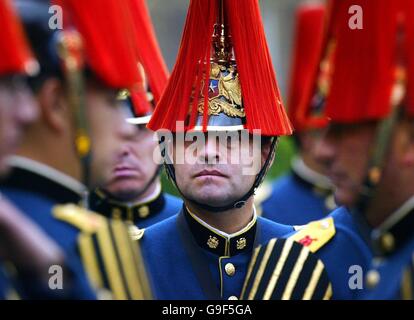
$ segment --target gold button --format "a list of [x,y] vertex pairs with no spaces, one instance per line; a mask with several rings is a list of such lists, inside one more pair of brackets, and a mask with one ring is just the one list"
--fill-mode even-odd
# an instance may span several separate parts
[[382,170],[377,167],[372,167],[374,168],[370,169],[369,176],[370,182],[375,185],[378,184],[381,178],[382,172],[380,171]]
[[381,236],[381,245],[384,251],[385,250],[386,252],[390,252],[394,249],[395,245],[395,241],[394,236],[390,233],[385,233],[385,234]]
[[227,275],[232,276],[234,275],[236,270],[234,265],[231,263],[227,263],[225,266],[225,271]]
[[230,300],[238,300],[238,297],[234,296],[231,296],[227,299]]
[[146,206],[143,206],[138,209],[139,213],[139,217],[141,218],[145,218],[149,215],[150,211],[148,206],[144,205]]
[[376,287],[380,280],[380,274],[375,270],[370,270],[367,274],[366,279],[366,283],[369,288],[372,289]]
[[119,208],[114,208],[112,211],[112,218],[115,219],[121,219],[122,212],[121,211]]

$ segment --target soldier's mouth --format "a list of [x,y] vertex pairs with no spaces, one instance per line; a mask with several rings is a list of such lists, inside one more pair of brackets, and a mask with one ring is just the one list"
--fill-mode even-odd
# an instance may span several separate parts
[[207,170],[205,169],[196,174],[195,177],[213,176],[222,177],[227,177],[226,175],[217,170]]
[[134,168],[127,166],[116,166],[113,171],[113,175],[118,178],[121,177],[135,175],[139,174],[138,173],[138,171]]

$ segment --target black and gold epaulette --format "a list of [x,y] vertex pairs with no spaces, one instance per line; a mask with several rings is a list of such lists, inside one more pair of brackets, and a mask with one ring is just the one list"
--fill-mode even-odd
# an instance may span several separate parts
[[78,237],[78,246],[80,255],[82,262],[90,281],[96,289],[98,294],[98,298],[122,300],[131,299],[151,299],[151,293],[140,250],[139,244],[136,240],[143,236],[144,231],[132,230],[128,224],[120,220],[114,220],[108,219],[98,214],[72,204],[56,206],[52,211],[56,219],[66,222],[76,227],[80,230]]
[[301,244],[309,249],[313,253],[317,251],[328,243],[334,236],[336,232],[334,221],[332,217],[312,222],[303,226],[295,227],[297,232],[288,238]]
[[96,232],[103,225],[104,221],[101,216],[74,204],[69,204],[65,205],[58,205],[53,208],[53,216],[57,219],[65,222],[77,228],[83,232],[90,233]]
[[248,270],[241,295],[241,299],[248,300],[329,300],[332,295],[332,287],[322,262],[311,253],[309,249],[298,243],[290,239],[272,239],[266,245],[257,247],[254,251]]

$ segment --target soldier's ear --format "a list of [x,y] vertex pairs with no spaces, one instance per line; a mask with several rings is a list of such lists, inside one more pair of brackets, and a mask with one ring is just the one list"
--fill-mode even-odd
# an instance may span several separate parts
[[[266,137],[262,137],[261,150],[261,165],[263,166],[265,163],[271,151],[272,144],[272,140],[271,139]],[[273,163],[274,159],[274,155],[270,161],[270,163],[269,167],[271,167]]]
[[68,106],[65,97],[65,92],[63,83],[57,78],[48,78],[42,85],[37,93],[37,96],[43,120],[49,129],[55,132],[61,132],[67,129],[67,125],[70,120],[68,112]]

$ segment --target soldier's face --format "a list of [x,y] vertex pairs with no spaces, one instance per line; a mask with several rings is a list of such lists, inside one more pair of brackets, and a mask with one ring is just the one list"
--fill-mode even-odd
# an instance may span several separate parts
[[154,137],[153,132],[146,128],[144,124],[134,127],[136,133],[122,144],[116,158],[116,162],[111,171],[111,177],[109,182],[104,189],[116,198],[123,201],[133,201],[143,193],[156,173],[158,166],[153,157],[156,148],[158,148],[158,144]]
[[119,154],[125,140],[130,138],[135,132],[135,128],[126,123],[126,115],[121,105],[117,99],[117,90],[110,89],[100,84],[94,83],[89,83],[86,97],[87,113],[88,121],[90,128],[92,143],[92,171],[91,176],[93,186],[103,186],[106,182],[110,180],[111,173],[117,160],[117,155]]
[[29,90],[21,79],[12,77],[4,77],[0,79],[0,176],[7,172],[7,166],[5,163],[4,159],[15,151],[24,132],[25,127],[36,119],[38,112],[38,108]]
[[351,206],[355,204],[361,191],[362,185],[367,172],[367,168],[373,146],[376,129],[376,124],[372,123],[364,123],[355,125],[340,125],[332,124],[328,129],[316,147],[315,153],[318,160],[328,167],[328,175],[335,187],[335,198],[340,205]]
[[312,169],[324,175],[327,175],[328,168],[326,166],[324,162],[318,161],[317,156],[315,153],[323,132],[320,130],[309,130],[298,134],[298,138],[300,139],[300,149],[301,155],[304,159],[307,164],[311,166]]
[[246,168],[252,168],[257,164],[261,167],[265,162],[270,149],[270,144],[253,143],[253,138],[251,138],[245,143],[239,143],[238,152],[232,153],[232,148],[236,147],[229,143],[223,146],[216,139],[212,139],[207,136],[203,147],[196,152],[197,163],[194,164],[194,159],[189,160],[193,155],[190,142],[186,142],[181,146],[176,144],[174,148],[174,154],[185,154],[184,163],[178,164],[174,164],[177,185],[187,200],[194,200],[199,203],[206,204],[213,206],[222,206],[227,205],[237,200],[250,190],[253,184],[258,171],[252,170],[246,170]]

